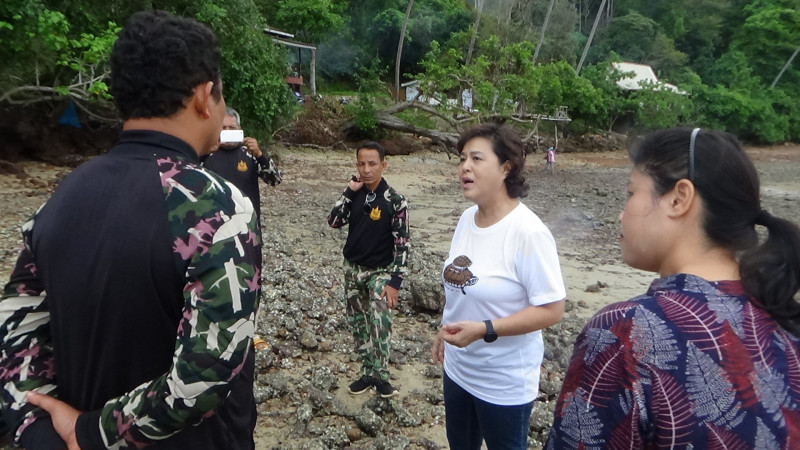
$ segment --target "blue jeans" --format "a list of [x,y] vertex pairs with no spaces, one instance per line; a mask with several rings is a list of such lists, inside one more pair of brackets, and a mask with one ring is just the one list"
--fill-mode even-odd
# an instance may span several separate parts
[[484,439],[488,450],[527,450],[527,441],[533,402],[520,405],[505,406],[492,404],[481,400],[469,393],[448,377],[445,371],[443,378],[443,387],[445,404],[447,437],[451,450],[479,450]]

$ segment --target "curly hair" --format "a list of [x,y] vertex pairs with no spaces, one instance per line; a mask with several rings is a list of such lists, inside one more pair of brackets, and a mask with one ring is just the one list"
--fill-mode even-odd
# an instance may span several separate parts
[[195,20],[183,18],[161,11],[144,11],[133,14],[120,32],[111,52],[111,82],[110,89],[122,119],[169,117],[180,111],[196,86],[210,81],[214,83],[211,96],[219,102],[221,96],[220,65],[221,55],[215,36],[209,29]]
[[472,128],[464,132],[460,137],[457,144],[457,150],[460,155],[467,142],[474,138],[481,137],[491,141],[493,151],[498,158],[501,165],[509,161],[509,172],[504,181],[509,196],[513,198],[527,197],[530,187],[522,173],[526,156],[521,138],[509,127],[496,123],[486,123]]

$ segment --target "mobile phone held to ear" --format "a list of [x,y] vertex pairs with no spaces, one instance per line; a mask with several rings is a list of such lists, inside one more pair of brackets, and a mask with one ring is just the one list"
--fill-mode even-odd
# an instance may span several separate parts
[[220,134],[220,143],[243,143],[244,137],[243,130],[222,130]]

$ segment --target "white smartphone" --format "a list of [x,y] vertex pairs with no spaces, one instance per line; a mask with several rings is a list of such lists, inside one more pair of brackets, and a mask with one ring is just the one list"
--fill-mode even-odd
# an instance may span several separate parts
[[243,143],[244,137],[243,130],[222,130],[220,134],[220,143]]

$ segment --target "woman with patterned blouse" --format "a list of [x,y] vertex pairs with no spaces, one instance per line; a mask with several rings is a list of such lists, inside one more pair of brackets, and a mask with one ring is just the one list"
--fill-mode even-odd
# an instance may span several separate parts
[[[577,340],[555,412],[555,418],[546,448],[693,448],[800,449],[800,305],[794,298],[800,284],[800,228],[761,209],[757,171],[735,138],[725,133],[697,129],[671,129],[652,134],[630,155],[634,166],[628,182],[628,200],[620,217],[622,232],[620,239],[623,260],[632,267],[660,274],[644,295],[603,308],[587,324]],[[756,225],[764,226],[766,239],[760,239]]]

